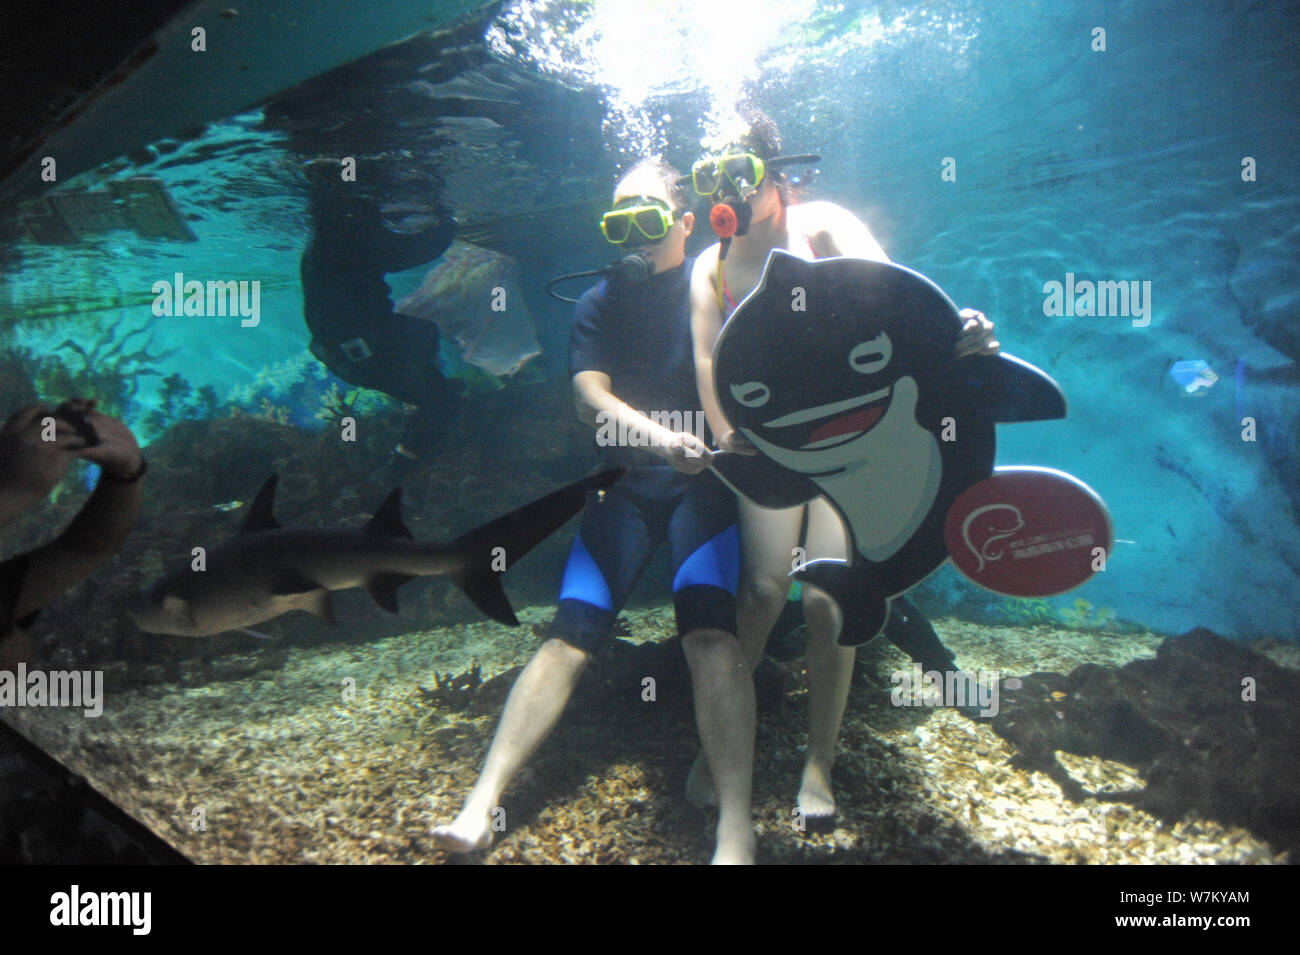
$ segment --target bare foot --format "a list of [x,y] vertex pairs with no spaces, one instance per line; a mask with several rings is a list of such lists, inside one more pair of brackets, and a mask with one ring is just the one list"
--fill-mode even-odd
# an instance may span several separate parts
[[471,812],[467,807],[450,825],[434,827],[431,834],[435,843],[439,848],[456,853],[467,853],[485,849],[491,846],[493,838],[489,814]]
[[699,750],[686,781],[685,793],[687,800],[700,809],[716,808],[718,803],[713,781],[703,751]]
[[748,827],[739,828],[734,832],[725,832],[720,824],[717,831],[717,841],[714,855],[711,861],[712,865],[754,865],[756,856],[756,838],[752,829]]
[[830,820],[836,815],[836,806],[832,791],[828,772],[824,771],[821,767],[807,764],[804,769],[798,796],[798,807],[805,820]]

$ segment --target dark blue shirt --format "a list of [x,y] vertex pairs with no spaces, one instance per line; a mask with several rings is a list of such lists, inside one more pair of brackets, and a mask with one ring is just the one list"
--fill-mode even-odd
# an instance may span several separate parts
[[[689,287],[693,258],[689,258],[679,267],[656,275],[643,284],[631,285],[606,279],[583,294],[576,307],[571,337],[570,376],[582,371],[599,371],[610,377],[613,396],[674,431],[690,431],[709,441],[696,385],[690,324]],[[646,451],[607,446],[600,449],[607,461],[625,466],[663,465],[663,460]]]

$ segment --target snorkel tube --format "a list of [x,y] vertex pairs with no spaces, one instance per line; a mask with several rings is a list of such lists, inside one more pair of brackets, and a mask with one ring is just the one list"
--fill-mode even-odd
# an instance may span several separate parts
[[554,286],[564,281],[598,276],[614,279],[623,284],[636,285],[646,282],[655,272],[655,264],[647,251],[639,250],[630,253],[602,268],[578,271],[564,274],[551,279],[545,286],[546,293],[559,300],[573,304],[577,303],[578,299],[569,297],[554,291]]
[[743,203],[729,201],[715,204],[710,211],[709,218],[710,226],[720,239],[719,260],[725,260],[733,236],[737,234],[743,234],[740,229],[740,215],[737,211],[737,205],[741,210],[750,211],[748,206]]

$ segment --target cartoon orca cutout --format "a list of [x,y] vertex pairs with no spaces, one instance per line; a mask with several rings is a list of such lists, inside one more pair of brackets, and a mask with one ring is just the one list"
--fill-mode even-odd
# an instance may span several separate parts
[[1055,382],[1040,370],[1009,355],[954,357],[961,321],[954,303],[929,279],[899,265],[841,257],[807,261],[776,249],[769,256],[759,286],[743,300],[724,327],[715,346],[713,362],[717,400],[730,423],[761,451],[759,456],[715,453],[712,466],[724,481],[762,507],[790,507],[824,494],[838,511],[850,534],[850,562],[810,558],[796,577],[826,589],[839,604],[844,622],[839,641],[847,646],[865,642],[883,630],[892,599],[925,578],[948,558],[943,531],[945,516],[959,493],[992,474],[995,449],[994,423],[1064,418],[1066,400]]

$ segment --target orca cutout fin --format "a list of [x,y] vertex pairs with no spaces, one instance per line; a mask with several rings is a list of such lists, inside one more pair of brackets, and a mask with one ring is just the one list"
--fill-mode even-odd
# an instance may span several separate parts
[[818,486],[803,476],[778,464],[761,455],[743,455],[732,452],[719,451],[713,453],[711,462],[714,472],[729,486],[760,506],[768,508],[784,508],[807,502],[822,493]]
[[1067,413],[1065,396],[1055,381],[1046,373],[1037,367],[1011,355],[1001,353],[995,356],[970,356],[956,360],[954,370],[958,376],[958,387],[964,390],[963,401],[997,423],[1008,423],[1062,419]]

